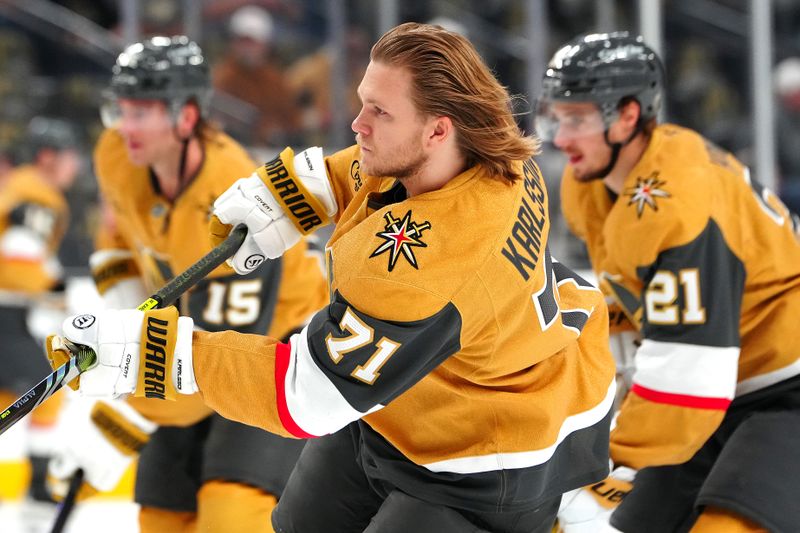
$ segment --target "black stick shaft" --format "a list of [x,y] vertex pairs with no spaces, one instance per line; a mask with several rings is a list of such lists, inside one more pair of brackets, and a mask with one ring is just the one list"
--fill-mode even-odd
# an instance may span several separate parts
[[50,533],[62,533],[68,519],[75,504],[77,496],[84,479],[84,473],[82,469],[78,469],[70,480],[69,488],[67,493],[58,508],[58,512]]
[[[95,364],[97,355],[90,349],[82,346],[67,362],[37,384],[0,413],[0,435],[29,413],[64,385]],[[236,252],[247,234],[245,225],[238,225],[226,239],[182,273],[175,277],[137,308],[144,311],[158,307],[168,306],[175,302],[181,295]]]

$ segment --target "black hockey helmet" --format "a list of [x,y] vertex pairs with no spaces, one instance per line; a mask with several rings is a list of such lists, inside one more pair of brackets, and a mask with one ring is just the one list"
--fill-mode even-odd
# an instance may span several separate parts
[[111,82],[105,94],[107,100],[112,101],[122,98],[165,101],[174,112],[193,98],[197,103],[202,115],[205,114],[211,95],[211,84],[209,67],[200,47],[186,36],[181,35],[172,37],[156,36],[128,46],[118,57],[112,69]]
[[660,108],[665,75],[663,65],[657,54],[644,42],[643,37],[622,32],[582,35],[568,42],[555,53],[547,66],[543,79],[542,94],[537,105],[537,117],[546,116],[549,104],[553,102],[592,102],[597,104],[601,111],[604,124],[606,128],[616,117],[620,101],[626,97],[633,97],[641,106],[641,123],[656,117]]
[[78,149],[81,143],[78,133],[70,122],[57,118],[41,116],[35,116],[28,124],[25,133],[24,143],[27,150],[33,156],[40,150],[49,148],[58,151],[70,149]]

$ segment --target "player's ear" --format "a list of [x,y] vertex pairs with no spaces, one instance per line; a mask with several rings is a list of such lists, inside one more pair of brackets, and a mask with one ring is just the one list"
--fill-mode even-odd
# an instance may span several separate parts
[[431,119],[427,140],[432,143],[440,144],[453,135],[454,127],[451,118],[444,115]]
[[621,106],[619,116],[620,121],[626,129],[632,132],[638,123],[641,112],[640,104],[634,99],[630,99]]
[[185,138],[190,136],[199,120],[200,116],[199,110],[196,104],[190,102],[183,106],[178,117],[177,126],[179,132],[182,138]]
[[640,105],[635,99],[631,98],[625,100],[619,105],[617,119],[611,124],[609,137],[612,142],[622,142],[626,139],[629,139],[636,130],[641,111]]

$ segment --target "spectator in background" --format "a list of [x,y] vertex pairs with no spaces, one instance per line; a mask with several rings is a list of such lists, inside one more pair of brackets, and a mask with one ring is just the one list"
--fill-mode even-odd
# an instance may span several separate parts
[[790,57],[783,60],[775,67],[773,77],[774,88],[777,98],[775,118],[777,162],[780,179],[780,196],[791,210],[795,212],[800,212],[800,149],[800,85],[800,57]]
[[234,126],[228,129],[243,143],[264,144],[280,147],[289,143],[298,130],[299,116],[283,72],[271,57],[271,45],[274,33],[274,22],[269,12],[258,6],[249,5],[236,9],[229,22],[230,46],[223,60],[216,65],[213,72],[213,84],[216,89],[254,106],[258,114],[251,125],[238,132]]
[[677,50],[677,58],[671,71],[675,73],[666,80],[669,84],[668,109],[670,120],[696,130],[713,142],[736,153],[750,142],[747,136],[750,130],[745,124],[748,120],[741,113],[742,106],[739,96],[725,74],[720,62],[720,51],[708,43],[698,39],[690,39]]
[[2,189],[8,178],[10,176],[14,166],[13,160],[10,149],[4,148],[0,144],[0,189]]
[[[298,60],[287,69],[287,78],[289,85],[295,96],[299,108],[301,128],[305,144],[326,144],[332,121],[331,106],[332,95],[331,82],[334,57],[333,49],[329,43],[321,47],[315,52]],[[347,116],[356,116],[361,106],[356,92],[357,86],[365,71],[369,54],[369,44],[367,35],[359,28],[351,28],[347,33],[345,56],[342,60],[345,64],[345,76],[347,80]]]

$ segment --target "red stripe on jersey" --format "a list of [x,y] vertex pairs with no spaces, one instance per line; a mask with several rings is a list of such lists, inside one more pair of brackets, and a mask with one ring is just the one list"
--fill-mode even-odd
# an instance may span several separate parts
[[296,424],[291,415],[286,401],[285,388],[285,380],[291,357],[291,346],[287,343],[277,343],[276,348],[275,371],[276,392],[278,415],[284,427],[289,433],[298,438],[316,438],[317,436],[306,432]]
[[650,389],[634,384],[630,390],[646,400],[658,403],[704,409],[726,410],[732,401],[725,398],[713,398],[670,393],[662,392]]

